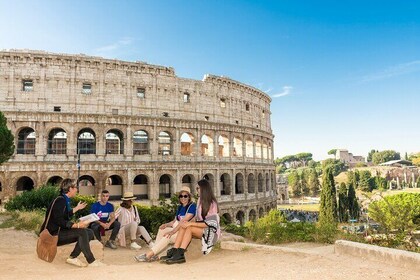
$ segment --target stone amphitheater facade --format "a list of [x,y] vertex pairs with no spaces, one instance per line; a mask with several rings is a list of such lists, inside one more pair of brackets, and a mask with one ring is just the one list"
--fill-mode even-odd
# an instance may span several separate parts
[[130,62],[83,55],[54,54],[42,51],[9,50],[0,52],[0,109],[7,117],[8,125],[15,137],[16,152],[9,161],[0,166],[0,198],[3,202],[20,192],[41,186],[48,183],[57,184],[64,178],[78,178],[77,162],[80,157],[80,194],[98,195],[103,188],[109,189],[114,199],[118,199],[124,191],[133,191],[141,204],[156,205],[160,196],[168,197],[186,184],[195,192],[196,182],[204,177],[210,181],[220,205],[221,214],[228,220],[244,222],[259,216],[276,207],[275,168],[273,161],[273,137],[270,118],[270,97],[260,90],[225,77],[206,75],[202,81],[177,77],[173,68],[148,64],[143,62]]

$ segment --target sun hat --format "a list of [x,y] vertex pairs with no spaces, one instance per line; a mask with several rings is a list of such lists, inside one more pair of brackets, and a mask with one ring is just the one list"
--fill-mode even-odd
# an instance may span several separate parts
[[185,186],[183,186],[179,192],[179,193],[184,192],[186,192],[191,195],[191,192],[189,187]]
[[122,198],[120,199],[123,200],[133,200],[137,198],[138,197],[134,197],[133,192],[124,192],[124,194]]

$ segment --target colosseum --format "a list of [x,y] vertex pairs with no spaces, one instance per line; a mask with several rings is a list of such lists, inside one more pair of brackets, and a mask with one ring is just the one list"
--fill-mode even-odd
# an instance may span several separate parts
[[0,52],[0,109],[7,117],[8,125],[15,137],[16,151],[9,161],[0,166],[0,198],[3,202],[21,192],[47,184],[57,184],[64,178],[79,178],[80,193],[86,195],[97,195],[104,187],[110,191],[113,199],[119,199],[124,191],[133,191],[140,203],[147,205],[157,205],[160,197],[169,197],[186,184],[195,192],[195,183],[203,177],[209,180],[220,203],[221,214],[228,220],[243,223],[262,215],[276,206],[275,169],[273,162],[273,137],[270,118],[270,97],[262,91],[223,76],[205,75],[202,81],[178,77],[173,68],[140,62],[130,62],[83,55],[56,54],[42,51],[7,50]]

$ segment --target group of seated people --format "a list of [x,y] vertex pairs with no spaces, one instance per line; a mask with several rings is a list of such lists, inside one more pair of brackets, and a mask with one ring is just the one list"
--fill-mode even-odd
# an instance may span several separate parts
[[[76,212],[86,207],[86,203],[80,202],[73,209],[70,205],[70,199],[77,194],[77,185],[73,179],[64,179],[60,187],[60,195],[48,207],[45,219],[49,224],[42,223],[41,231],[46,227],[51,235],[58,235],[58,246],[76,242],[75,247],[66,262],[73,265],[82,267],[87,265],[76,257],[83,253],[89,266],[104,266],[102,262],[96,260],[91,251],[89,241],[95,238],[101,242],[105,231],[111,230],[110,238],[103,244],[108,248],[117,249],[116,239],[120,246],[127,247],[126,239],[130,239],[129,248],[137,250],[142,248],[136,241],[140,236],[148,244],[149,250],[145,253],[134,257],[137,262],[148,262],[160,260],[166,264],[182,263],[186,261],[184,253],[193,238],[202,239],[202,248],[203,254],[209,253],[220,236],[220,227],[217,202],[209,182],[204,179],[197,182],[197,192],[199,196],[197,204],[193,203],[190,187],[183,187],[179,193],[179,205],[175,216],[173,220],[160,226],[155,241],[153,241],[148,231],[140,224],[141,220],[137,209],[133,204],[134,196],[132,192],[125,192],[119,208],[114,212],[114,206],[109,202],[109,193],[106,189],[101,192],[100,200],[92,205],[91,212],[99,217],[98,221],[90,223],[86,221],[72,222],[71,218]],[[174,246],[167,251],[167,256],[158,257],[170,244]],[[51,209],[51,216],[48,221],[47,216]]]

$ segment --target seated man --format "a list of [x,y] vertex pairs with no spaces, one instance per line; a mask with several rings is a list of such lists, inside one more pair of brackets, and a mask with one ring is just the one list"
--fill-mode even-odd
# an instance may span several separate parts
[[112,232],[109,240],[105,243],[105,247],[108,247],[112,249],[117,249],[115,242],[118,233],[120,228],[120,223],[115,219],[114,210],[114,206],[108,202],[109,198],[109,191],[104,189],[101,193],[101,197],[99,201],[93,204],[91,208],[91,213],[95,213],[100,219],[99,221],[91,223],[90,228],[93,230],[94,234],[98,241],[102,242],[101,237],[101,231],[112,230]]

